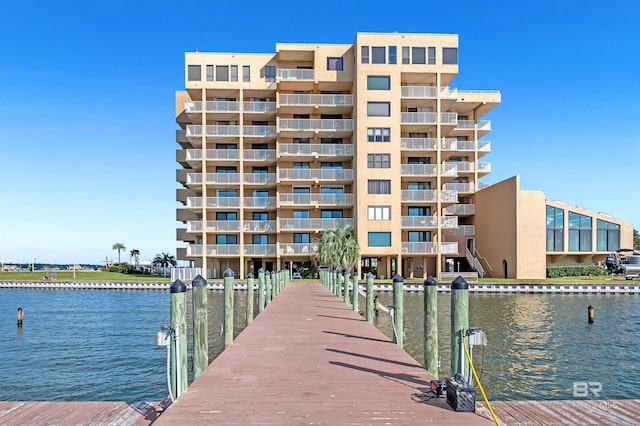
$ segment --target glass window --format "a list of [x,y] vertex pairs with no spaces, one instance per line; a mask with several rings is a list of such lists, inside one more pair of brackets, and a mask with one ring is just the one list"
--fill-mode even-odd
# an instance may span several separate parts
[[268,213],[264,212],[253,212],[252,215],[252,220],[268,221]]
[[432,65],[436,64],[436,48],[434,47],[428,47],[428,64]]
[[564,251],[564,245],[563,241],[564,235],[564,210],[550,206],[546,206],[547,233],[546,237],[547,243],[547,251]]
[[367,116],[390,116],[390,102],[367,102]]
[[342,210],[334,209],[326,209],[321,211],[321,218],[342,218],[343,216],[343,212]]
[[250,66],[246,65],[244,65],[243,68],[243,82],[250,82]]
[[364,64],[369,64],[369,46],[361,46],[361,63]]
[[614,251],[620,249],[620,225],[598,219],[597,222],[597,251]]
[[368,206],[368,220],[390,220],[390,212],[391,206]]
[[239,81],[238,80],[238,66],[236,65],[231,65],[230,68],[230,81],[235,82]]
[[306,233],[294,233],[294,243],[309,243],[310,241],[310,234]]
[[368,232],[368,247],[387,247],[391,246],[391,232]]
[[265,73],[265,80],[268,82],[275,82],[276,76],[276,67],[274,66],[266,66],[264,67]]
[[403,48],[402,46],[402,64],[409,64],[410,62],[410,49],[408,46],[404,46]]
[[408,242],[430,242],[431,240],[431,232],[429,231],[409,231],[408,234]]
[[258,245],[268,244],[268,236],[266,235],[252,235],[252,244],[256,245],[260,244]]
[[573,212],[569,212],[568,218],[569,224],[569,251],[591,251],[592,218],[588,216],[583,215]]
[[327,60],[327,70],[342,71],[343,71],[343,58],[341,57],[328,57]]
[[368,161],[368,168],[390,168],[390,154],[376,153],[367,155]]
[[223,221],[233,221],[237,220],[237,212],[216,212],[216,220]]
[[237,244],[237,235],[229,234],[218,234],[216,237],[216,244],[224,245]]
[[229,67],[225,65],[217,65],[216,68],[216,81],[229,81]]
[[390,90],[390,76],[367,76],[367,90]]
[[385,64],[386,62],[386,48],[384,47],[372,47],[371,50],[371,63],[374,64]]
[[456,48],[443,48],[442,51],[442,63],[445,64],[457,64],[458,62],[458,49]]
[[293,215],[294,218],[299,219],[306,219],[310,217],[310,213],[309,210],[294,210]]
[[423,47],[412,47],[412,63],[415,64],[426,64],[425,52],[425,48]]
[[389,46],[388,49],[388,63],[391,64],[396,64],[397,62],[397,47],[395,46]]
[[200,81],[201,79],[201,66],[199,65],[188,65],[187,76],[188,81]]
[[390,180],[368,180],[368,194],[391,194],[390,185]]
[[209,81],[214,81],[214,66],[212,65],[206,65],[206,80]]
[[390,128],[368,128],[367,133],[368,138],[368,142],[390,142]]

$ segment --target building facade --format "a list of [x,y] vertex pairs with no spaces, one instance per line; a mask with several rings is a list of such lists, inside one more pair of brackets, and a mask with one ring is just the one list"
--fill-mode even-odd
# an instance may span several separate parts
[[276,54],[250,54],[187,52],[185,56],[185,90],[176,93],[177,141],[181,148],[177,152],[177,180],[183,187],[177,190],[177,200],[184,205],[177,210],[177,220],[185,224],[177,230],[177,239],[187,244],[177,250],[178,258],[203,269],[210,278],[218,278],[228,267],[243,277],[260,269],[292,269],[309,262],[323,231],[344,224],[353,226],[361,251],[360,273],[372,272],[381,279],[399,273],[408,278],[439,276],[442,271],[471,270],[485,276],[492,267],[480,257],[475,198],[485,185],[479,180],[491,172],[491,165],[482,158],[491,152],[491,142],[485,140],[492,124],[484,116],[502,100],[497,90],[460,90],[452,86],[458,71],[458,35],[357,33],[354,44],[276,44]]

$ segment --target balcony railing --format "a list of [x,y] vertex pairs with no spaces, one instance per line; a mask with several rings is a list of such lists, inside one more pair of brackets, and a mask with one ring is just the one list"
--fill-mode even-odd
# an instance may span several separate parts
[[244,254],[247,255],[256,256],[277,255],[277,244],[244,244]]
[[[438,195],[438,191],[432,190],[401,190],[401,202],[436,202]],[[445,202],[453,202],[457,201],[457,192],[453,190],[443,190],[439,191],[440,197],[440,201]]]
[[326,156],[353,156],[354,148],[353,144],[279,144],[279,151],[280,155],[295,156],[309,156],[313,155]]
[[203,197],[187,197],[187,207],[192,208],[200,208],[204,207],[209,208],[234,208],[240,206],[240,197],[206,197],[206,206],[203,206]]
[[436,98],[438,94],[438,86],[401,86],[401,98]]
[[244,221],[243,231],[248,232],[275,232],[276,228],[276,221],[274,220],[261,221],[257,220],[252,220],[248,221]]
[[478,129],[481,130],[491,130],[491,121],[489,120],[478,120]]
[[458,250],[458,242],[444,242],[440,243],[432,242],[402,242],[402,253],[417,254],[436,254],[439,246],[441,254],[457,254]]
[[239,160],[240,156],[240,151],[236,149],[206,149],[206,160]]
[[203,252],[203,246],[201,245],[195,245],[191,244],[186,247],[186,255],[189,256],[201,256]]
[[206,112],[240,112],[240,107],[239,109],[240,103],[237,101],[206,101]]
[[473,183],[460,183],[454,182],[456,183],[445,183],[444,185],[444,189],[456,191],[460,193],[471,193],[475,192],[475,184]]
[[209,125],[205,126],[199,125],[187,125],[186,134],[187,137],[194,137],[203,136],[203,130],[205,136],[239,136],[239,125]]
[[[213,220],[204,222],[202,221],[191,221],[187,222],[187,231],[190,232],[214,231],[231,232],[238,232],[240,229],[240,222],[236,220],[223,221]],[[205,224],[205,227],[202,226]]]
[[206,256],[240,256],[240,245],[236,244],[214,244],[206,246]]
[[[401,112],[401,124],[437,124],[437,118],[438,116],[436,112]],[[440,115],[440,124],[456,124],[458,120],[457,119],[457,113],[447,112],[441,112]]]
[[475,125],[475,122],[472,120],[458,120],[457,127],[459,129],[474,129]]
[[276,126],[263,126],[251,125],[247,125],[243,127],[243,132],[244,136],[267,137],[276,137]]
[[420,228],[433,228],[437,227],[438,223],[438,216],[401,216],[401,227]]
[[401,176],[437,176],[438,166],[433,164],[401,164]]
[[262,209],[275,209],[277,204],[275,197],[244,197],[243,200],[243,204],[245,208]]
[[314,205],[316,204],[320,206],[325,205],[353,205],[354,199],[353,194],[305,194],[279,193],[279,200],[281,205]]
[[277,69],[277,73],[276,76],[277,80],[292,81],[314,81],[315,77],[314,69]]
[[354,219],[350,218],[308,218],[304,219],[298,218],[282,218],[279,220],[280,226],[280,230],[323,230],[332,229],[338,226],[345,225],[352,227],[354,226]]
[[318,250],[318,243],[281,243],[280,246],[281,253],[285,255],[309,255],[314,252]]
[[411,151],[411,150],[418,151],[427,151],[436,150],[437,146],[437,138],[401,138],[401,149]]
[[243,110],[246,114],[246,112],[262,113],[276,113],[276,102],[267,102],[249,101],[247,102],[243,102]]
[[276,173],[244,173],[243,176],[243,182],[246,184],[276,184]]
[[459,225],[457,229],[448,230],[446,231],[447,235],[458,235],[471,236],[475,235],[475,226],[473,225]]
[[450,215],[471,215],[475,213],[475,204],[457,204],[455,205],[449,206],[445,208],[445,214]]
[[353,131],[353,119],[306,119],[282,118],[278,120],[279,130],[284,131]]
[[258,160],[271,161],[276,159],[276,151],[272,149],[251,149],[243,151],[243,160],[257,161]]
[[206,173],[206,184],[240,184],[240,174],[236,173]]
[[319,105],[320,106],[353,106],[353,95],[325,94],[278,94],[278,101],[280,105],[288,105],[311,106]]
[[353,169],[279,169],[279,178],[287,180],[326,180],[330,181],[341,180],[353,180]]

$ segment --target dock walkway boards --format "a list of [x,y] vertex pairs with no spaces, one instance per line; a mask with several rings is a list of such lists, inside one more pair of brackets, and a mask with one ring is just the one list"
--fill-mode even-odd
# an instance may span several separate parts
[[284,425],[295,424],[318,425],[390,425],[436,423],[475,425],[492,425],[491,420],[474,413],[459,413],[452,410],[443,398],[432,398],[429,387],[432,376],[416,361],[319,283],[290,283],[208,368],[156,421],[153,425],[196,424],[241,425]]

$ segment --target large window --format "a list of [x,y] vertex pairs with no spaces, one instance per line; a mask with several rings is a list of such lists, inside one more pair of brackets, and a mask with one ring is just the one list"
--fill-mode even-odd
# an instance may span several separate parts
[[276,76],[276,67],[274,66],[265,66],[264,69],[265,76],[265,80],[268,82],[275,82]]
[[412,63],[415,64],[426,64],[426,62],[425,47],[412,47]]
[[378,153],[373,154],[367,154],[368,162],[367,168],[390,168],[390,154]]
[[268,244],[268,235],[252,235],[252,244],[257,245],[264,245]]
[[408,234],[408,242],[431,242],[431,232],[429,231],[409,231]]
[[201,79],[201,66],[199,65],[188,65],[187,76],[188,81],[200,81]]
[[368,180],[368,194],[390,194],[391,192],[390,184],[391,180]]
[[342,218],[343,216],[343,211],[339,209],[324,209],[322,210],[321,211],[321,218],[325,219],[332,218]]
[[458,49],[456,48],[443,48],[442,51],[442,63],[445,64],[458,64]]
[[390,102],[367,102],[367,116],[390,116]]
[[386,47],[372,47],[371,50],[371,63],[374,64],[385,64],[386,62]]
[[368,247],[387,247],[391,246],[391,232],[368,232]]
[[369,46],[361,46],[361,63],[364,64],[369,64]]
[[592,218],[588,216],[583,215],[573,212],[569,212],[568,218],[569,220],[569,251],[591,251],[592,243],[591,235],[592,229]]
[[368,142],[390,142],[390,128],[368,128],[367,133],[368,138]]
[[620,249],[620,225],[599,219],[597,221],[597,251],[607,251],[611,252]]
[[225,65],[217,65],[216,68],[216,81],[229,81],[229,67]]
[[367,76],[367,90],[390,90],[390,76]]
[[547,221],[546,230],[546,251],[564,251],[563,239],[564,223],[564,210],[550,206],[546,206],[546,223]]
[[327,60],[327,70],[339,71],[343,71],[343,58],[341,57],[328,57]]
[[368,206],[368,220],[390,220],[390,214],[391,206]]

